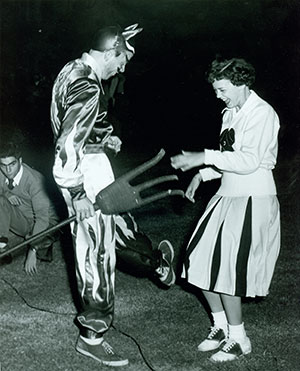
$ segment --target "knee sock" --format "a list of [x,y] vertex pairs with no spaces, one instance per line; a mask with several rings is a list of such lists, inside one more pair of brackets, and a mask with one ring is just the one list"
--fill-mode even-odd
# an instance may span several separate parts
[[212,312],[213,319],[214,321],[214,325],[219,328],[221,328],[224,332],[227,337],[228,331],[228,323],[227,318],[224,310],[220,312]]
[[235,340],[238,342],[246,338],[246,332],[244,328],[244,323],[243,323],[239,325],[230,325],[229,323],[229,336],[230,338]]

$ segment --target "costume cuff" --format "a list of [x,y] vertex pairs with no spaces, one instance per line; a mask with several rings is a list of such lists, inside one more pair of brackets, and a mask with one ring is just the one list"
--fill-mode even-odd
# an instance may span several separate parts
[[69,191],[73,200],[78,200],[82,199],[86,197],[86,193],[84,189],[83,184],[80,184],[80,185],[73,187],[68,188]]

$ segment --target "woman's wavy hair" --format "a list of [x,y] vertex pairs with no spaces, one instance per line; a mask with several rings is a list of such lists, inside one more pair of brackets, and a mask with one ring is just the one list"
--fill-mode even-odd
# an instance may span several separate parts
[[230,80],[231,83],[236,86],[246,85],[250,87],[254,83],[255,79],[255,70],[253,66],[245,60],[241,58],[234,58],[230,59],[226,59],[221,61],[217,59],[212,62],[206,74],[207,82],[212,83],[216,80],[221,80],[223,79]]

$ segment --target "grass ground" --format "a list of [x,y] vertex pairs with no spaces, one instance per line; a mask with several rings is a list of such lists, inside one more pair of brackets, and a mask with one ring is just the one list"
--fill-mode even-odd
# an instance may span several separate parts
[[[206,334],[210,324],[207,314],[198,291],[178,280],[174,286],[167,290],[160,287],[147,278],[138,278],[117,270],[116,275],[116,302],[114,327],[108,334],[108,340],[123,354],[129,357],[130,365],[119,369],[130,371],[198,371],[215,370],[236,371],[242,370],[253,371],[271,371],[275,370],[294,371],[299,370],[300,339],[299,334],[300,323],[299,310],[299,272],[300,268],[299,243],[299,201],[294,187],[293,192],[288,193],[280,192],[282,219],[282,247],[268,298],[245,302],[243,306],[245,326],[253,345],[253,353],[236,362],[222,365],[213,365],[207,359],[209,355],[197,352],[196,347]],[[27,276],[23,269],[24,255],[16,255],[11,265],[0,265],[0,293],[1,297],[0,310],[0,371],[92,371],[108,369],[96,362],[77,353],[74,348],[78,332],[73,322],[76,311],[74,300],[71,255],[71,246],[64,232],[62,245],[54,250],[54,259],[52,263],[39,263],[38,274],[34,276]],[[162,238],[167,238],[175,245],[175,263],[179,274],[181,267],[181,254],[184,249],[186,241],[196,220],[204,206],[205,198],[199,197],[195,205],[173,198],[162,200],[139,209],[134,214],[141,228],[151,239],[155,246]],[[137,159],[129,163],[128,167],[140,163]]]

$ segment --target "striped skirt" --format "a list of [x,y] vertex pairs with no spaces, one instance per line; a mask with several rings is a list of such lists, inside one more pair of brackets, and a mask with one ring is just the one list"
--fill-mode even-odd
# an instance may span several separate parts
[[280,215],[278,199],[275,195],[244,197],[226,197],[215,195],[209,203],[192,236],[187,249],[182,276],[186,278],[192,284],[204,290],[238,296],[254,297],[267,295],[280,249]]

